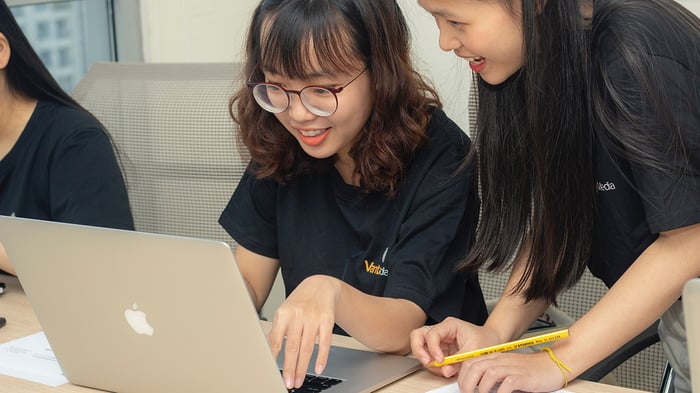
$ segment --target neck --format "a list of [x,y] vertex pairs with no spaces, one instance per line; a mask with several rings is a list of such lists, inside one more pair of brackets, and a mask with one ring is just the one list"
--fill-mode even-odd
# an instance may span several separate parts
[[349,156],[338,154],[338,158],[334,164],[335,167],[341,176],[345,183],[355,186],[359,186],[359,175],[355,175],[355,165],[353,160]]
[[7,92],[3,96],[0,102],[0,159],[4,158],[14,145],[19,138],[30,118],[37,104],[37,100],[14,94]]
[[592,18],[593,10],[593,1],[591,0],[590,1],[586,1],[582,2],[581,8],[581,12],[584,17],[584,18],[588,19]]

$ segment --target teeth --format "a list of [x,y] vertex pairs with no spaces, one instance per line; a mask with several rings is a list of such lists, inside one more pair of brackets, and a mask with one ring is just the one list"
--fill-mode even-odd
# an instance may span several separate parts
[[326,129],[323,129],[319,130],[299,130],[301,134],[307,137],[314,137],[322,134],[325,130]]
[[478,63],[476,64],[483,62],[483,57],[477,56],[475,57],[471,57],[466,59],[469,61],[474,63]]

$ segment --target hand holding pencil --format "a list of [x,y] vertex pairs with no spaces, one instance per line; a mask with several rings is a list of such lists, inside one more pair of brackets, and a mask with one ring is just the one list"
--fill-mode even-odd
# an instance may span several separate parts
[[475,357],[489,354],[497,352],[504,352],[541,344],[568,337],[569,335],[568,329],[564,329],[525,338],[505,343],[453,355],[445,357],[442,362],[433,361],[429,366],[439,367],[460,362]]

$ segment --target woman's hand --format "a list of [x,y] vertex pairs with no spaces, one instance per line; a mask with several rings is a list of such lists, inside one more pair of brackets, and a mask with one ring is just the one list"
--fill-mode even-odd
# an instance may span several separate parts
[[518,390],[527,391],[553,391],[562,387],[564,383],[562,372],[546,352],[531,354],[507,353],[497,353],[478,357],[459,363],[437,367],[431,365],[433,361],[440,362],[447,356],[502,343],[503,341],[495,331],[486,326],[479,326],[451,317],[434,326],[424,326],[411,332],[411,345],[414,356],[434,374],[446,377],[451,377],[458,373],[458,383],[461,392],[474,393],[477,386],[479,391],[488,392],[499,383],[497,393],[507,393]]
[[316,363],[314,367],[315,373],[320,374],[324,370],[328,357],[335,319],[336,306],[341,289],[341,283],[335,278],[323,275],[314,275],[303,280],[276,311],[274,317],[271,330],[268,335],[268,340],[275,359],[284,346],[283,378],[288,389],[300,387],[303,383],[316,340],[318,336],[318,349]]
[[[565,382],[563,373],[568,371],[560,369],[547,352],[529,353],[496,353],[467,360],[461,364],[458,379],[458,384],[461,392],[472,393],[476,391],[485,392],[510,393],[514,391],[540,392],[557,390],[564,386]],[[566,379],[572,378],[567,374]],[[497,386],[497,391],[492,389]]]
[[415,357],[432,372],[437,375],[452,377],[459,371],[460,364],[447,365],[440,367],[432,366],[433,361],[440,362],[447,356],[501,343],[502,341],[496,332],[484,326],[480,326],[454,318],[449,317],[437,325],[422,327],[411,332],[411,348]]

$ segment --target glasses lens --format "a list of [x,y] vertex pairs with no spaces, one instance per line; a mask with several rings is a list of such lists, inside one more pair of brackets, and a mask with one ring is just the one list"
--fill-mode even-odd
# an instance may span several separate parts
[[303,89],[300,94],[301,100],[305,107],[311,112],[318,116],[330,116],[337,110],[337,98],[335,94],[329,90],[321,87],[310,86]]
[[253,89],[253,95],[257,103],[265,110],[274,113],[280,113],[287,109],[289,102],[289,98],[286,92],[276,85],[268,84],[257,84]]

